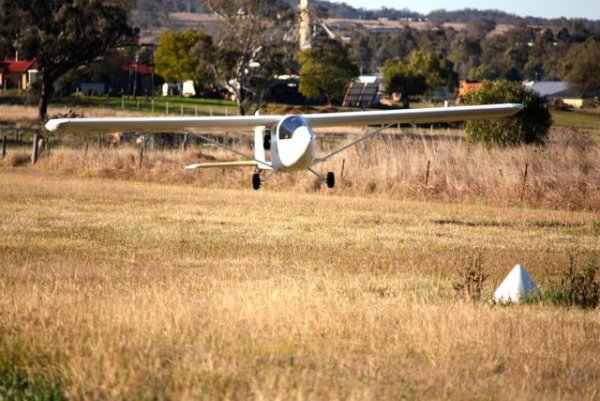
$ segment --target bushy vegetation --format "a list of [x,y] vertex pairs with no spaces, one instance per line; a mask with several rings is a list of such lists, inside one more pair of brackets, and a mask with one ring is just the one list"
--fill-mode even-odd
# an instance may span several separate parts
[[483,269],[483,261],[481,253],[480,253],[472,259],[471,263],[467,264],[463,270],[459,274],[459,279],[453,283],[453,289],[459,294],[472,301],[477,301],[481,300],[481,297],[484,290],[484,284],[488,276]]
[[508,103],[521,103],[525,108],[514,116],[500,119],[471,121],[466,122],[466,137],[470,142],[490,145],[511,146],[525,144],[543,145],[548,135],[552,122],[551,116],[544,99],[533,92],[526,89],[518,82],[511,82],[504,80],[485,82],[481,88],[467,96],[467,103],[473,105]]
[[42,379],[37,379],[31,380],[25,372],[16,371],[0,370],[0,400],[13,401],[68,401],[60,385],[55,382],[50,383]]
[[551,283],[546,291],[542,292],[541,297],[557,305],[568,306],[575,306],[584,309],[594,309],[598,307],[600,300],[600,262],[596,259],[584,262],[582,267],[577,267],[575,258],[572,254],[569,258],[569,266],[560,280]]

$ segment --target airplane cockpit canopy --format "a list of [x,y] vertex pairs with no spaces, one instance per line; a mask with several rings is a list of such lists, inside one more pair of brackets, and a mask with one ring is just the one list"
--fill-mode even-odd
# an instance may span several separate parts
[[293,134],[298,128],[303,127],[309,127],[305,120],[300,116],[289,116],[284,118],[280,124],[278,130],[279,140],[292,139]]

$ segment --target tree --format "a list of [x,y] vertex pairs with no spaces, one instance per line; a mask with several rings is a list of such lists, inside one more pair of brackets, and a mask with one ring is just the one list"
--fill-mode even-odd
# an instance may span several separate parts
[[156,73],[160,75],[168,82],[182,82],[190,79],[197,83],[199,83],[206,78],[207,72],[205,66],[200,64],[200,58],[191,54],[192,50],[199,42],[203,42],[203,46],[212,47],[212,41],[211,37],[199,31],[190,29],[184,32],[177,32],[169,31],[164,33],[161,37],[154,58]]
[[491,32],[496,29],[496,21],[492,19],[484,19],[475,19],[470,21],[466,24],[466,28],[470,37],[480,40],[484,38]]
[[244,115],[253,107],[258,108],[262,103],[266,92],[277,75],[288,72],[296,45],[295,39],[288,34],[294,25],[295,14],[289,5],[281,0],[204,0],[203,5],[218,16],[223,26],[221,34],[215,43],[211,44],[200,41],[193,50],[193,54],[201,59],[209,69],[216,82],[233,96],[237,104],[240,115]]
[[13,21],[19,21],[12,33],[17,39],[20,53],[23,57],[37,60],[39,75],[39,103],[38,112],[40,120],[46,120],[48,101],[53,89],[54,82],[68,71],[86,64],[104,55],[107,50],[126,44],[131,44],[137,33],[127,24],[127,10],[119,3],[109,0],[55,0],[51,1],[21,0],[0,0],[0,25],[9,24]]
[[332,100],[336,99],[341,100],[347,87],[359,74],[359,68],[350,60],[347,48],[337,40],[325,39],[319,42],[314,43],[312,48],[303,51],[299,54],[300,72],[300,85],[299,90],[302,95],[309,98],[315,98],[322,94],[326,97],[327,103],[331,104]]
[[481,64],[476,67],[470,69],[467,74],[467,80],[473,81],[484,80],[493,80],[498,78],[500,74],[497,70],[487,64]]
[[503,80],[485,82],[479,90],[467,96],[467,104],[475,105],[509,103],[520,103],[524,104],[524,110],[513,116],[500,119],[473,121],[466,122],[466,137],[470,142],[504,146],[513,146],[521,144],[530,144],[543,145],[552,123],[551,116],[546,106],[545,100],[533,92],[525,89],[521,83]]
[[445,58],[431,53],[413,52],[408,62],[397,62],[390,60],[385,63],[383,73],[383,84],[388,93],[402,93],[403,105],[407,109],[409,106],[409,96],[414,95],[421,95],[425,93],[430,89],[451,84],[454,78],[453,69],[453,64]]
[[372,68],[371,64],[373,60],[373,53],[370,44],[368,35],[364,34],[360,34],[352,40],[351,44],[350,53],[352,59],[359,67],[361,74],[365,73],[370,72]]
[[593,39],[588,39],[585,43],[579,44],[571,48],[567,55],[563,70],[564,79],[575,87],[584,90],[595,90],[600,89],[600,42]]
[[384,64],[382,84],[385,88],[387,93],[398,93],[402,94],[403,105],[404,109],[409,107],[409,96],[423,94],[427,89],[426,79],[424,75],[412,68],[409,63],[396,62],[389,60]]
[[451,45],[449,57],[456,67],[457,72],[462,79],[466,78],[469,71],[479,65],[482,51],[479,40],[465,35],[462,35],[454,40]]

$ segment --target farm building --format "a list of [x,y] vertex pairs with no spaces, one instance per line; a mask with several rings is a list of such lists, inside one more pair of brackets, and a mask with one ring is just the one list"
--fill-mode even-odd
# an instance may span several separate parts
[[38,75],[38,71],[36,68],[36,60],[7,60],[5,61],[0,61],[0,87],[3,89],[14,89],[27,90],[30,86],[32,84],[36,82]]
[[476,91],[483,85],[483,81],[480,81],[460,80],[459,83],[458,98],[463,99],[469,94]]
[[578,90],[569,86],[568,82],[560,81],[529,81],[524,84],[526,88],[535,92],[540,96],[545,97],[551,101],[561,101],[565,104],[577,108],[590,107],[595,99],[593,98],[600,96],[600,91],[594,91]]

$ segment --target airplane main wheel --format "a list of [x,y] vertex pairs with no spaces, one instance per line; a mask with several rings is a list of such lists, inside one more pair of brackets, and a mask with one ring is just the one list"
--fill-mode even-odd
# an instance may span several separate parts
[[328,172],[326,178],[326,183],[328,188],[334,188],[335,184],[335,176],[333,172]]
[[260,174],[258,173],[254,173],[252,177],[252,186],[254,190],[258,190],[260,188],[261,184]]

